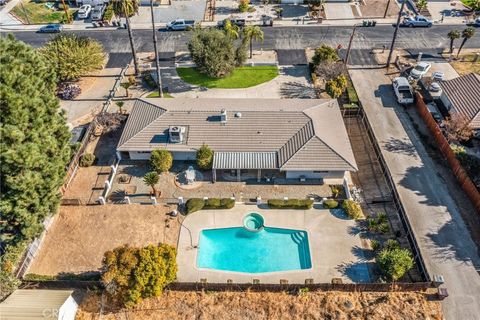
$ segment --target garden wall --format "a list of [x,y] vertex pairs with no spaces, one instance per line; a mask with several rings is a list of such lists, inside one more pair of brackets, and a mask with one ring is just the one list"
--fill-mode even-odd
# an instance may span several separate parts
[[474,206],[477,214],[480,214],[480,193],[456,157],[447,140],[441,131],[439,127],[431,115],[426,106],[421,95],[417,92],[416,101],[416,107],[417,111],[423,120],[434,139],[439,149],[442,153],[462,188]]

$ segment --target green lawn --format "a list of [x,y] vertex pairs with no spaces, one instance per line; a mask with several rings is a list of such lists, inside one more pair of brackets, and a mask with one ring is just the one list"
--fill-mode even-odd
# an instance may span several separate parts
[[473,9],[480,9],[480,6],[476,6],[474,5],[478,2],[475,0],[461,0],[462,3],[469,7]]
[[[153,91],[155,92],[152,92],[145,97],[149,98],[155,98],[159,97],[159,92],[157,91]],[[166,91],[164,91],[163,94],[164,94],[164,98],[174,98],[173,96]]]
[[278,74],[278,68],[275,66],[243,66],[235,69],[228,77],[222,78],[212,78],[200,73],[194,68],[177,68],[177,71],[182,80],[188,83],[208,88],[221,88],[225,89],[230,88],[248,88],[274,79]]
[[[45,4],[40,2],[38,3],[27,1],[23,1],[23,5],[25,12],[22,8],[21,4],[17,4],[12,10],[11,12],[24,23],[36,24],[51,23],[58,23],[63,22],[65,14],[63,10],[56,11],[55,9],[49,9]],[[73,20],[73,15],[75,10],[69,8]]]

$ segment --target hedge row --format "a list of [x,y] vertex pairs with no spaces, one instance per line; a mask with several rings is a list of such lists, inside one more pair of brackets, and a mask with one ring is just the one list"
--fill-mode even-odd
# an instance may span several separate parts
[[323,207],[327,209],[333,209],[337,208],[339,204],[338,201],[332,199],[328,199],[323,201]]
[[314,201],[309,199],[290,199],[286,200],[280,199],[269,199],[267,203],[270,208],[279,209],[311,209],[313,206]]
[[204,209],[232,209],[235,205],[235,200],[228,198],[210,198],[206,200],[199,198],[192,198],[186,201],[186,212],[187,214]]

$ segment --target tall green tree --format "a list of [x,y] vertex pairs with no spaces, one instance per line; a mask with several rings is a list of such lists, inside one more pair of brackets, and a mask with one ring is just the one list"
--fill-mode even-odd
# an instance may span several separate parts
[[174,247],[166,244],[160,244],[158,245],[151,245],[141,248],[130,247],[126,245],[105,253],[103,261],[103,268],[102,281],[108,292],[114,296],[127,307],[132,307],[143,299],[158,296],[162,293],[165,286],[175,280],[177,271],[176,258],[176,251]]
[[252,25],[248,25],[247,27],[246,25],[242,32],[244,39],[244,41],[248,41],[250,46],[250,58],[252,58],[253,54],[253,41],[263,41],[264,39],[264,34],[260,27],[258,26]]
[[60,199],[59,188],[64,183],[65,167],[70,157],[69,134],[64,115],[60,110],[58,101],[55,95],[57,80],[55,69],[50,60],[29,46],[9,35],[0,39],[0,137],[0,195],[0,241],[4,246],[13,245],[22,241],[32,239],[41,233],[44,219],[56,212]]
[[408,271],[414,267],[414,261],[411,252],[407,249],[403,249],[396,247],[390,248],[385,248],[377,255],[376,260],[380,268],[386,277],[391,280],[396,281],[402,277]]
[[206,29],[196,28],[192,37],[188,44],[188,48],[191,56],[199,71],[211,77],[218,78],[228,76],[234,68],[235,64],[235,50],[233,44],[233,40],[220,30],[216,29]]
[[156,149],[158,150],[153,150],[151,154],[150,162],[154,169],[159,173],[166,172],[171,168],[173,163],[173,159],[172,155],[168,150],[162,149]]
[[139,73],[138,63],[136,50],[130,21],[130,17],[138,13],[139,7],[139,0],[112,0],[113,10],[116,16],[125,18],[130,44],[131,49],[134,63],[135,74],[138,75]]
[[213,157],[214,153],[212,149],[205,144],[203,144],[197,151],[196,155],[196,159],[198,167],[203,170],[206,170],[211,169],[213,161]]
[[460,31],[456,30],[451,30],[447,35],[450,40],[450,53],[453,53],[453,50],[454,40],[459,39],[461,35]]
[[59,81],[74,80],[94,70],[102,68],[105,56],[102,45],[96,40],[86,37],[80,37],[74,34],[62,34],[55,37],[51,40],[43,47],[39,51],[46,59],[51,61],[56,71]]
[[467,41],[469,39],[473,37],[475,33],[475,29],[472,27],[466,27],[462,32],[462,37],[463,39],[461,44],[459,48],[457,53],[457,57],[458,57],[463,47]]
[[338,60],[339,58],[335,49],[329,46],[323,44],[319,47],[315,49],[313,58],[312,59],[312,63],[316,66],[323,62],[334,62]]

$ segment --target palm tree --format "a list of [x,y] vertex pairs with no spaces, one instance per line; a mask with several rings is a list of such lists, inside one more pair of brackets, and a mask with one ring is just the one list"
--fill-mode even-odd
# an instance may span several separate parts
[[154,0],[150,0],[151,17],[153,36],[153,40],[155,55],[155,60],[157,80],[159,97],[163,99],[163,91],[162,87],[161,74],[160,70],[158,53],[157,42],[156,28],[155,25],[153,9],[153,4]]
[[155,186],[159,181],[159,177],[157,173],[158,172],[151,171],[153,172],[149,172],[144,175],[143,180],[146,185],[152,188],[152,192],[155,196],[157,194]]
[[460,31],[456,30],[451,30],[447,35],[450,40],[450,53],[453,53],[453,48],[454,40],[460,38],[460,35],[461,37]]
[[129,97],[129,93],[128,89],[132,86],[132,83],[130,82],[124,82],[120,84],[121,87],[125,89],[126,95],[126,97]]
[[246,26],[243,30],[244,41],[249,41],[250,47],[250,58],[252,58],[253,52],[252,41],[255,40],[259,41],[263,41],[264,37],[264,33],[260,28],[259,26],[248,25],[250,26]]
[[124,102],[122,101],[117,101],[116,104],[119,109],[119,113],[123,113],[123,109],[122,109],[124,105]]
[[457,55],[457,59],[460,53],[460,52],[467,41],[469,39],[473,37],[475,33],[475,29],[471,27],[468,27],[462,31],[462,37],[463,39],[461,44],[458,50]]
[[127,27],[130,44],[133,57],[135,73],[137,76],[139,73],[138,64],[136,50],[133,37],[130,21],[130,17],[137,13],[139,9],[139,0],[113,0],[112,2],[113,10],[116,16],[125,18]]
[[225,19],[223,28],[226,35],[232,39],[238,39],[239,37],[239,28],[237,25],[233,24],[232,23],[230,19]]

